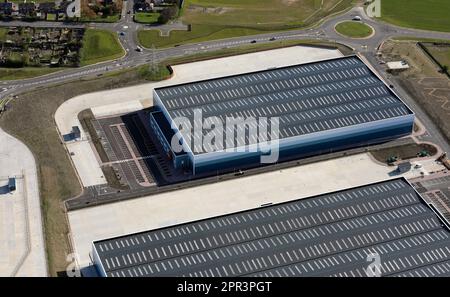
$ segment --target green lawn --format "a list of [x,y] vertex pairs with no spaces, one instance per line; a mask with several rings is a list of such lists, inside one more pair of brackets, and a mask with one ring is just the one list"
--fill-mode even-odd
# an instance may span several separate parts
[[5,28],[0,27],[0,41],[5,41],[6,39],[6,37],[8,30]]
[[193,25],[191,32],[183,31],[171,31],[170,36],[160,36],[159,30],[138,30],[138,37],[139,43],[145,47],[149,48],[153,45],[158,48],[170,47],[178,44],[199,42],[209,40],[228,38],[239,36],[251,35],[271,32],[272,31],[267,31],[248,28],[217,26],[197,25]]
[[339,33],[345,36],[347,36],[353,38],[362,38],[370,36],[373,32],[373,29],[367,25],[363,23],[354,21],[345,21],[347,22],[342,22],[336,25],[335,30]]
[[80,21],[85,22],[96,22],[113,23],[119,21],[120,17],[119,13],[114,15],[104,17],[102,16],[90,17],[82,16],[80,19]]
[[124,55],[124,51],[115,33],[111,31],[99,29],[87,29],[84,35],[83,40],[83,46],[81,50],[81,66],[83,66],[96,63],[119,58]]
[[383,20],[399,26],[408,27],[419,29],[429,30],[450,32],[450,0],[382,0],[381,5],[381,19]]
[[190,55],[172,58],[164,61],[165,64],[170,65],[174,65],[218,58],[255,52],[294,46],[313,46],[331,48],[336,48],[345,55],[349,55],[353,53],[352,49],[343,45],[330,42],[325,42],[317,40],[278,40],[268,43],[259,43],[244,45],[237,47],[221,49],[210,52],[204,52],[192,54]]
[[51,73],[63,69],[61,68],[36,67],[34,68],[30,67],[27,67],[23,68],[0,68],[0,81],[7,80],[14,80],[31,78]]
[[140,23],[144,23],[151,24],[157,23],[160,13],[152,13],[142,12],[139,12],[135,13],[135,21]]
[[47,21],[55,21],[56,19],[56,14],[47,14]]
[[257,34],[303,27],[310,25],[327,15],[344,10],[352,5],[353,0],[329,0],[323,1],[323,6],[321,0],[248,0],[244,1],[238,0],[186,0],[181,13],[181,22],[192,25],[192,31],[172,31],[169,37],[160,37],[158,31],[151,30],[139,31],[138,36],[140,43],[145,47],[169,47],[179,44]]

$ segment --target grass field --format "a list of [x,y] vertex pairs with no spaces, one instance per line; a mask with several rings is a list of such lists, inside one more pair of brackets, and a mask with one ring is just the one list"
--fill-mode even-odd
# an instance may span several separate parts
[[449,78],[438,71],[438,67],[432,61],[417,45],[415,41],[411,42],[401,41],[402,42],[386,41],[381,50],[383,60],[387,61],[406,60],[410,66],[409,69],[391,77],[391,79],[396,80],[399,84],[416,102],[428,115],[448,141],[450,141],[450,107],[448,103],[450,100],[450,95]]
[[138,39],[140,44],[145,47],[150,48],[154,45],[157,48],[164,48],[185,43],[192,43],[210,40],[229,38],[239,36],[251,35],[271,32],[272,31],[267,31],[249,28],[225,27],[202,25],[192,25],[192,31],[188,32],[184,31],[172,31],[169,37],[160,37],[160,34],[158,30],[138,30]]
[[450,19],[449,15],[450,9],[450,0],[382,0],[381,5],[381,19],[388,22],[399,26],[408,27],[419,29],[450,32]]
[[373,29],[364,23],[352,21],[345,21],[347,22],[342,22],[336,25],[335,30],[339,33],[345,36],[347,36],[353,38],[362,38],[370,36],[373,32]]
[[52,73],[58,71],[63,69],[61,68],[57,68],[41,67],[43,68],[36,67],[14,68],[1,68],[0,66],[0,81],[12,80],[23,79],[31,78],[43,75]]
[[322,5],[322,0],[249,0],[245,1],[235,0],[186,0],[181,15],[181,19],[183,23],[192,25],[192,32],[172,31],[169,37],[160,37],[158,31],[152,30],[143,30],[138,32],[139,41],[145,47],[168,47],[179,44],[257,34],[303,27],[310,25],[327,15],[344,10],[352,5],[353,0],[324,0]]
[[81,50],[81,66],[92,64],[104,61],[116,59],[122,57],[124,53],[124,51],[120,44],[116,35],[112,31],[97,29],[87,29],[83,38],[83,46]]
[[428,44],[425,45],[428,50],[432,55],[441,65],[446,65],[449,69],[450,67],[450,43],[446,46],[439,46]]
[[161,14],[157,13],[153,13],[141,12],[136,12],[134,18],[135,16],[135,21],[141,23],[152,24],[157,23],[159,15]]
[[238,0],[186,0],[183,12],[183,22],[193,24],[203,24],[223,26],[228,26],[232,24],[237,27],[263,28],[273,30],[279,30],[294,26],[303,26],[311,23],[330,12],[341,0],[330,0],[326,1],[316,0],[248,0],[244,1]]

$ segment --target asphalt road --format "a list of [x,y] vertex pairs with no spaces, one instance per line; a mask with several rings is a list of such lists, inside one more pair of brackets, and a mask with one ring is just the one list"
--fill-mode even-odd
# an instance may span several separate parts
[[[108,72],[142,65],[155,60],[159,61],[168,58],[246,45],[253,41],[260,43],[270,43],[271,39],[280,40],[293,40],[312,39],[337,42],[349,46],[366,57],[376,70],[391,84],[397,85],[386,77],[376,58],[377,48],[387,39],[397,36],[406,36],[418,38],[450,39],[450,33],[418,30],[398,27],[369,18],[361,7],[356,7],[343,14],[331,17],[322,22],[313,28],[278,32],[251,36],[245,36],[184,45],[165,49],[154,50],[146,49],[141,52],[136,51],[137,43],[136,31],[146,25],[134,23],[132,14],[127,14],[128,10],[132,11],[133,0],[127,0],[122,13],[121,20],[116,23],[105,23],[85,24],[89,27],[109,29],[119,33],[124,32],[123,36],[119,35],[119,39],[126,52],[125,56],[120,59],[83,67],[70,69],[35,78],[13,81],[0,82],[0,97],[16,94],[41,86],[68,81],[91,75],[99,75]],[[345,37],[337,33],[333,28],[340,22],[352,19],[352,16],[361,16],[363,22],[371,26],[376,31],[370,38],[362,39],[353,39]],[[426,126],[438,145],[442,147],[444,151],[450,151],[450,147],[431,120],[400,87],[395,87],[398,93],[415,112],[419,118]],[[0,25],[53,27],[66,26],[80,27],[80,24],[49,22],[39,22],[33,23],[15,22],[1,23]]]

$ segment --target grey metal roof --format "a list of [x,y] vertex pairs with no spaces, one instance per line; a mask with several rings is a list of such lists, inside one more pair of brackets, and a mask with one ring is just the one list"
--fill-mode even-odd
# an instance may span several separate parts
[[[201,109],[204,117],[217,116],[225,123],[225,117],[254,117],[279,117],[280,125],[280,138],[285,138],[349,126],[406,115],[412,113],[405,105],[370,69],[358,56],[349,56],[334,59],[273,69],[213,79],[159,88],[154,89],[171,117],[186,117],[192,120],[194,108]],[[246,144],[256,143],[247,137]]]
[[396,179],[351,189],[213,218],[95,242],[95,246],[107,275],[112,277],[131,276],[300,276],[364,276],[367,265],[367,255],[377,251],[381,257],[383,275],[450,275],[449,265],[450,257],[450,235],[430,208],[424,204],[421,198],[405,179]]

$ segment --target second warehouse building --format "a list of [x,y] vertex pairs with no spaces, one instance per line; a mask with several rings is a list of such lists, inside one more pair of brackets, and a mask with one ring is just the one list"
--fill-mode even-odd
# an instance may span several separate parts
[[[272,153],[259,150],[227,151],[223,149],[214,151],[202,146],[202,141],[196,142],[196,136],[204,137],[209,133],[205,130],[198,134],[192,133],[192,139],[186,139],[173,123],[174,119],[182,118],[189,119],[193,127],[204,124],[194,123],[194,112],[201,111],[203,119],[213,117],[225,123],[227,118],[279,118],[278,147],[279,161],[299,158],[383,142],[410,134],[413,128],[414,114],[374,71],[356,55],[327,60],[212,79],[154,89],[153,97],[157,111],[150,115],[150,124],[157,135],[162,146],[177,168],[183,167],[192,170],[193,174],[239,169],[258,165],[261,161],[261,155]],[[256,136],[249,133],[253,127],[251,122],[246,129],[245,143],[234,142],[234,146],[243,146],[250,148],[259,142]],[[175,136],[182,145],[183,151],[174,151],[171,139]],[[223,139],[215,139],[226,144],[227,130],[235,128],[225,127]]]

